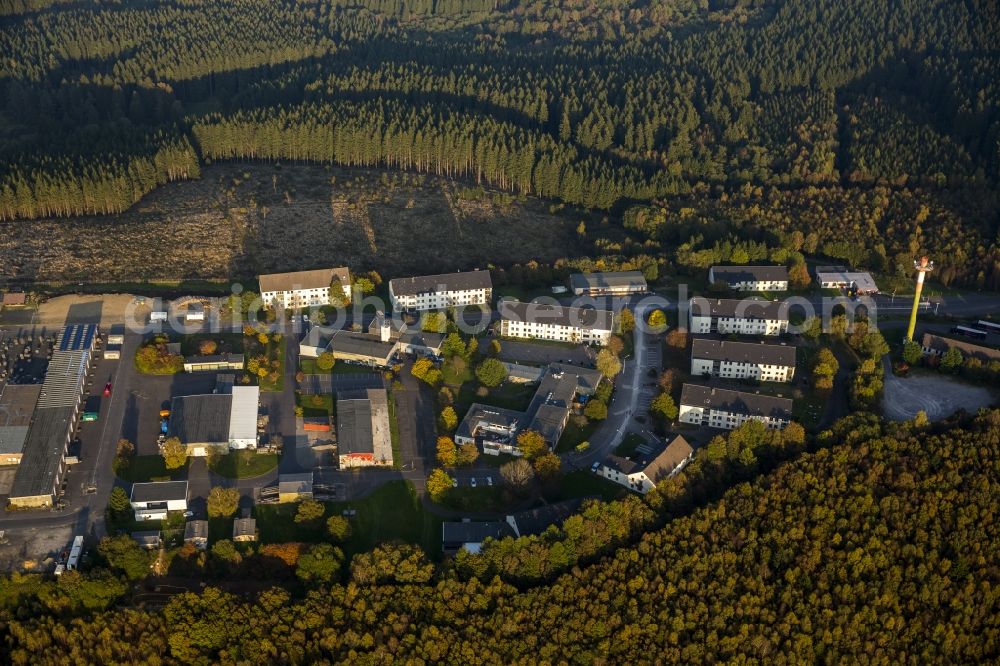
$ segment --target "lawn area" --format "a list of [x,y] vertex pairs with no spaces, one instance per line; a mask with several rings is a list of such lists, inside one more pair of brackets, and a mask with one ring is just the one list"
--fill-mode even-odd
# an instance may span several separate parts
[[464,486],[453,488],[449,491],[442,505],[455,509],[476,512],[503,511],[511,505],[511,500],[518,501],[518,499],[509,497],[510,493],[504,493],[503,488],[498,486],[487,486],[483,485],[475,488]]
[[556,447],[556,452],[561,453],[571,451],[584,442],[588,440],[600,425],[600,421],[592,421],[581,415],[571,415]]
[[402,458],[399,437],[399,428],[396,413],[396,406],[392,390],[390,390],[387,397],[389,422],[390,422],[390,429],[391,445],[393,461],[393,468],[398,470],[401,466]]
[[525,410],[537,389],[537,384],[531,383],[520,383],[507,381],[497,387],[490,389],[487,395],[481,397],[476,395],[476,391],[479,385],[474,381],[469,381],[462,384],[455,399],[455,408],[459,418],[462,418],[472,404],[477,402],[482,404],[514,410]]
[[304,358],[300,356],[299,359],[299,369],[305,374],[326,374],[327,371],[320,370],[316,365],[316,359],[312,358]]
[[240,354],[244,353],[244,336],[239,333],[200,333],[181,336],[180,340],[182,356],[194,356],[199,354],[199,345],[206,340],[212,340],[218,345],[215,354],[233,353]]
[[440,368],[444,379],[444,383],[452,387],[461,386],[466,383],[474,380],[474,375],[472,366],[463,359],[459,357],[455,357],[442,363]]
[[162,455],[147,455],[145,456],[133,456],[128,467],[119,476],[122,480],[134,482],[145,482],[177,479],[185,475],[187,464],[175,470],[167,470]]
[[607,480],[587,470],[578,470],[565,475],[561,478],[558,486],[545,492],[546,499],[553,502],[588,496],[598,496],[606,501],[610,501],[621,498],[629,492],[624,487]]
[[646,442],[646,439],[638,433],[630,433],[625,436],[623,440],[615,450],[615,455],[622,457],[628,457],[634,454],[637,448]]
[[[286,339],[283,335],[277,342],[270,340],[266,344],[262,344],[254,337],[244,335],[243,339],[246,347],[246,352],[248,367],[252,357],[257,358],[264,357],[269,373],[262,377],[258,377],[258,382],[261,391],[274,392],[279,392],[283,390],[286,343]],[[265,368],[265,362],[261,361],[260,366]]]
[[257,477],[275,468],[278,463],[278,454],[261,454],[251,451],[239,451],[220,456],[211,464],[210,469],[214,473],[227,478],[237,479]]
[[324,394],[308,395],[296,394],[296,405],[302,408],[304,417],[324,417],[328,416],[332,417],[335,413],[335,400],[333,394]]
[[[396,541],[418,544],[434,559],[440,557],[441,519],[424,510],[411,483],[404,481],[393,481],[382,486],[367,498],[358,501],[326,503],[326,513],[324,518],[340,514],[346,509],[354,509],[358,513],[351,518],[352,535],[342,547],[348,556],[370,550],[380,543]],[[293,522],[298,504],[258,505],[255,510],[262,543],[278,543],[292,541],[317,542],[325,539],[325,524],[314,526],[303,526]]]

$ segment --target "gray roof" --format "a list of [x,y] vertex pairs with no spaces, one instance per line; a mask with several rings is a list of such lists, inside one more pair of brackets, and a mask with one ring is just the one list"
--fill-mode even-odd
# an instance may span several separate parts
[[159,482],[133,483],[131,494],[131,502],[164,502],[172,500],[187,500],[188,481],[161,481]]
[[590,308],[581,308],[545,303],[525,302],[506,299],[500,301],[499,310],[501,318],[508,320],[529,323],[536,323],[581,328],[586,329],[609,330],[613,328],[613,313],[609,311]]
[[489,270],[476,270],[472,271],[394,279],[390,280],[391,292],[397,296],[414,296],[419,294],[449,291],[458,291],[482,289],[493,289]]
[[377,458],[391,459],[391,439],[389,451],[385,451],[384,440],[389,437],[387,390],[379,388],[353,391],[342,391],[337,394],[337,438],[338,450],[340,454],[363,453],[371,453]]
[[716,265],[711,267],[712,276],[717,280],[732,284],[755,281],[788,281],[788,272],[787,267],[778,265],[754,266],[732,266]]
[[408,330],[400,335],[399,340],[401,344],[423,347],[437,352],[440,348],[444,339],[444,335],[439,333],[414,330]]
[[753,416],[764,416],[774,418],[791,419],[793,403],[791,399],[760,394],[685,383],[682,388],[680,404],[684,405]]
[[985,362],[1000,360],[1000,350],[966,341],[949,338],[929,333],[925,333],[922,338],[921,346],[942,353],[951,348],[957,348],[966,357],[970,356]]
[[31,420],[42,386],[38,384],[6,385],[0,394],[0,453],[12,454],[23,452]]
[[10,494],[11,498],[20,497],[35,497],[52,494],[56,479],[61,469],[69,430],[73,422],[75,406],[42,408],[36,410],[24,446],[22,459],[16,473]]
[[518,536],[536,535],[545,532],[549,526],[559,525],[565,520],[579,511],[585,500],[598,499],[594,496],[576,498],[523,511],[507,516],[508,524],[512,523]]
[[350,272],[345,266],[338,268],[327,268],[293,272],[259,275],[258,279],[261,292],[282,292],[298,290],[316,289],[329,287],[336,280],[342,285],[350,285]]
[[230,417],[233,399],[232,394],[207,394],[204,395],[180,396],[173,398],[169,420],[168,435],[179,438],[183,444],[229,443]]
[[508,536],[512,536],[512,532],[507,524],[502,522],[485,522],[464,521],[460,522],[442,522],[442,543],[449,544],[480,543],[487,538],[500,539]]
[[233,537],[235,538],[240,536],[255,535],[256,531],[256,520],[253,518],[238,518],[234,520],[233,529]]
[[[510,429],[516,424],[515,430],[530,429],[540,433],[554,446],[561,435],[577,392],[592,392],[588,385],[595,380],[589,370],[578,375],[571,371],[573,366],[553,364],[543,370],[539,384],[525,412],[474,403],[461,421],[455,436],[474,438],[473,428],[477,423],[485,421],[501,429]],[[506,437],[494,433],[493,439]]]
[[739,342],[708,338],[694,338],[692,342],[692,358],[741,363],[754,363],[790,367],[794,367],[796,363],[796,347],[780,344],[769,344],[761,342]]
[[38,408],[73,407],[79,403],[89,365],[90,352],[85,350],[53,351],[40,394],[38,402]]
[[199,538],[207,539],[208,535],[208,520],[190,520],[185,525],[184,540]]
[[654,447],[646,447],[649,452],[626,458],[611,454],[602,464],[627,475],[643,472],[654,483],[670,474],[679,464],[693,452],[692,446],[681,436],[676,436],[670,444],[665,446],[660,442]]
[[788,320],[788,307],[784,301],[771,301],[756,299],[709,299],[701,297],[697,297],[690,300],[691,313],[697,316],[725,317],[729,318],[736,317],[752,319],[783,320]]
[[570,285],[575,290],[597,290],[610,289],[633,288],[647,289],[647,283],[643,274],[638,271],[623,271],[621,272],[609,272],[575,273],[570,276]]
[[551,363],[548,367],[557,372],[563,372],[577,376],[577,392],[583,394],[592,394],[596,389],[603,378],[602,373],[595,368],[587,368],[571,364],[559,363]]
[[238,363],[243,364],[245,355],[241,354],[228,353],[219,355],[196,355],[185,357],[184,363],[189,364],[201,364]]
[[383,342],[376,336],[343,330],[339,330],[332,333],[330,340],[326,348],[335,354],[339,353],[365,357],[385,364],[395,349],[395,341]]

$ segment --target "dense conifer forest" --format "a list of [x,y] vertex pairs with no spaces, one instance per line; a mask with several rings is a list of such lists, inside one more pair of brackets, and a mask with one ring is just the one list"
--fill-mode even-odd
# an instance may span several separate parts
[[[650,495],[593,508],[536,538],[504,539],[483,553],[433,567],[415,546],[383,547],[354,558],[348,567],[320,570],[315,557],[299,556],[297,573],[305,588],[287,580],[246,599],[211,585],[201,593],[175,594],[162,609],[143,609],[130,602],[128,579],[145,575],[125,546],[101,546],[110,570],[63,574],[57,583],[18,574],[0,584],[0,625],[5,663],[384,663],[392,660],[461,663],[698,663],[748,659],[772,663],[987,663],[1000,657],[1000,537],[995,506],[1000,487],[1000,411],[932,426],[909,423],[886,424],[868,413],[846,418],[808,443],[795,433],[776,434],[753,426],[713,440],[679,476],[663,483]],[[270,551],[272,561],[295,561],[286,549]],[[339,558],[338,550],[324,544],[328,557]],[[258,571],[249,575],[258,582],[267,578]]]
[[[965,286],[995,285],[1000,278],[996,192],[1000,168],[1000,24],[995,3],[978,0],[811,0],[805,3],[768,0],[561,0],[235,0],[110,1],[3,0],[0,4],[0,166],[0,219],[118,213],[164,182],[198,177],[202,166],[216,160],[307,161],[432,172],[502,189],[618,212],[636,201],[666,204],[686,195],[722,201],[749,188],[767,188],[778,207],[853,207],[870,187],[886,188],[885,198],[906,203],[872,209],[872,224],[885,244],[934,252]],[[924,204],[931,213],[925,224],[910,212]]]

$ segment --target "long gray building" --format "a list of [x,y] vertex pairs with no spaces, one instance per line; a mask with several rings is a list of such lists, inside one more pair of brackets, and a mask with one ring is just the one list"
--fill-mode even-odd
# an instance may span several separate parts
[[740,342],[708,338],[697,338],[692,341],[691,376],[714,376],[733,379],[750,379],[762,381],[788,382],[793,378],[796,364],[796,348],[785,344],[772,344],[761,342]]
[[66,468],[65,456],[81,404],[91,360],[98,336],[98,326],[91,324],[65,326],[56,342],[25,441],[22,458],[12,486],[9,502],[13,506],[26,508],[52,506]]

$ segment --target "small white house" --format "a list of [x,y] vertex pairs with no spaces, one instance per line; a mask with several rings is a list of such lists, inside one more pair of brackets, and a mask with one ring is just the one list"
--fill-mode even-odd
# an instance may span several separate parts
[[187,511],[187,503],[188,481],[167,481],[160,482],[135,483],[132,488],[131,505],[137,521],[165,519],[169,511]]

